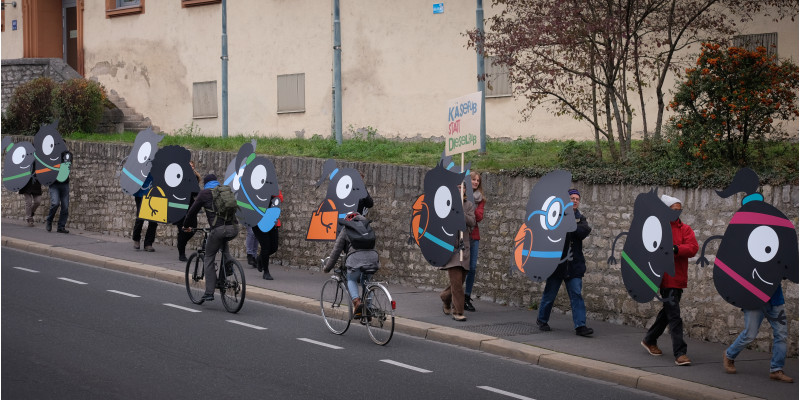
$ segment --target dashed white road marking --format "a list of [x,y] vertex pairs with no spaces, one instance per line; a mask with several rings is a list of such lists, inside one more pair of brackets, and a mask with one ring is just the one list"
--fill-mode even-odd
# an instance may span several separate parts
[[130,297],[132,297],[136,298],[141,297],[141,296],[125,292],[114,290],[106,290],[109,292],[118,294]]
[[179,309],[186,311],[193,312],[200,312],[202,311],[190,308],[177,305],[169,303],[163,303],[163,305]]
[[488,386],[477,386],[477,388],[483,389],[489,391],[500,394],[517,399],[522,400],[535,400],[535,399],[528,397],[509,392]]
[[433,371],[428,370],[420,368],[388,359],[384,359],[379,361],[383,362],[411,370],[422,373],[432,373]]
[[238,321],[234,320],[227,320],[227,322],[247,327],[254,329],[261,330],[266,330],[267,328]]
[[28,272],[34,273],[38,273],[41,271],[26,268],[20,267],[13,267],[16,269]]
[[326,347],[333,349],[343,349],[343,347],[341,347],[321,342],[306,338],[298,338],[298,340],[321,346]]
[[83,285],[87,285],[88,283],[71,279],[63,277],[60,277],[57,279],[61,280],[77,284]]

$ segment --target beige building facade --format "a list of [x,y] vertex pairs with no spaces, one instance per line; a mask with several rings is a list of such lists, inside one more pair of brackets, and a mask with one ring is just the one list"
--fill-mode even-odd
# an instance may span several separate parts
[[[86,78],[97,80],[165,132],[192,131],[199,134],[217,136],[222,132],[222,9],[221,0],[19,0],[16,7],[6,6],[3,17],[2,58],[61,57]],[[447,100],[477,91],[476,52],[467,48],[466,31],[475,27],[477,3],[473,1],[371,0],[341,0],[343,131],[371,128],[383,137],[437,137],[447,134]],[[228,135],[295,137],[330,136],[333,128],[333,0],[227,0],[228,83]],[[486,99],[486,131],[489,138],[592,139],[594,134],[589,125],[566,116],[558,118],[541,108],[527,122],[521,119],[525,101],[503,94]],[[779,56],[798,60],[798,21],[775,24],[767,19],[744,27],[743,34],[777,32]],[[655,98],[648,97],[649,120],[655,120]],[[485,17],[492,16],[491,2],[485,1]],[[443,5],[442,13],[434,13],[434,3]]]

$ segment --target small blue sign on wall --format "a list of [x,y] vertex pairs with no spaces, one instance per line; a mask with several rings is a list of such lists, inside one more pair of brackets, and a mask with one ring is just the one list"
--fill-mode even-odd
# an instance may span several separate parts
[[17,20],[12,20],[12,29],[13,31],[17,30]]
[[434,3],[433,6],[433,14],[440,14],[444,13],[444,3]]

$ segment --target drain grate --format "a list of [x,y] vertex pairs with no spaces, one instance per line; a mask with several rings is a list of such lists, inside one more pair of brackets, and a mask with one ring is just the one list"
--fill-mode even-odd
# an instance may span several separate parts
[[541,333],[538,327],[535,323],[523,322],[506,322],[508,323],[490,324],[485,325],[465,326],[461,328],[475,333],[479,333],[497,337],[508,336],[525,335]]

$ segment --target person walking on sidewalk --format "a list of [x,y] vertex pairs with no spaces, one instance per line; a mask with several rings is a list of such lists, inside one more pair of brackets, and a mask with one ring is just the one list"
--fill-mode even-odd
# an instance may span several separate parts
[[470,201],[466,200],[466,196],[465,191],[461,190],[464,194],[462,198],[463,206],[463,212],[465,219],[467,231],[463,233],[463,255],[458,246],[456,248],[449,261],[439,269],[447,271],[449,280],[449,285],[440,294],[440,298],[443,303],[443,312],[447,315],[452,314],[452,318],[457,321],[466,321],[466,317],[463,314],[465,302],[464,291],[464,284],[466,277],[468,266],[470,250],[470,242],[469,237],[471,230],[475,225],[475,205]]
[[34,219],[35,213],[41,202],[43,192],[42,190],[42,186],[35,178],[31,178],[26,185],[19,190],[19,194],[23,195],[25,202],[25,217],[29,227],[34,227]]
[[484,193],[482,187],[482,179],[480,173],[473,171],[470,174],[473,191],[473,198],[475,206],[475,225],[469,238],[470,246],[470,255],[469,270],[466,277],[465,298],[464,310],[472,312],[477,311],[472,303],[471,295],[475,280],[480,237],[478,223],[482,221],[484,215],[485,199]]
[[66,225],[69,214],[69,205],[70,193],[69,176],[65,181],[61,182],[57,181],[53,182],[49,187],[50,203],[49,213],[46,219],[45,229],[50,232],[52,228],[52,224],[56,214],[60,207],[59,217],[57,225],[57,232],[60,233],[68,234],[69,230],[66,229]]
[[[226,258],[231,259],[232,257],[229,252],[228,242],[236,237],[239,232],[238,221],[234,215],[229,221],[217,216],[214,204],[212,189],[220,184],[214,174],[208,174],[203,178],[204,189],[199,192],[194,202],[188,210],[186,217],[187,222],[196,219],[198,214],[201,209],[205,210],[206,215],[211,231],[208,235],[204,260],[204,266],[206,286],[204,296],[201,298],[205,301],[213,301],[216,284],[216,275],[215,260],[217,253],[221,250]],[[192,230],[189,226],[185,225],[183,230]]]
[[[264,232],[257,226],[252,226],[252,231],[260,247],[260,251],[255,261],[257,270],[263,273],[262,278],[265,280],[273,280],[269,270],[270,256],[277,251],[279,243],[279,229],[281,225],[280,219],[277,219],[274,226],[268,232]],[[283,201],[282,191],[279,191],[278,196],[273,196],[270,202],[271,203],[276,197],[282,205]]]
[[258,241],[251,227],[245,227],[246,234],[246,238],[245,243],[247,258],[247,263],[254,268],[256,268],[256,260],[258,252]]
[[[675,270],[674,276],[665,273],[660,286],[660,296],[664,299],[662,308],[657,315],[655,322],[648,330],[641,344],[652,356],[659,356],[664,353],[657,347],[657,340],[668,325],[673,347],[673,353],[676,365],[685,366],[691,365],[691,361],[687,355],[687,345],[683,338],[683,325],[680,313],[680,301],[683,289],[687,287],[688,275],[688,259],[696,255],[699,248],[694,232],[690,226],[684,223],[679,218],[670,222],[672,235]],[[665,194],[661,196],[661,201],[673,210],[682,210],[682,204],[680,200]]]
[[[191,219],[187,219],[185,216],[179,220],[175,224],[177,227],[176,245],[179,253],[179,261],[187,262],[186,251],[186,247],[189,241],[195,234],[194,230],[185,230],[183,226],[187,226],[191,228],[197,228],[197,221],[196,216]],[[188,162],[193,172],[197,179],[198,184],[202,181],[200,175],[195,168],[193,161]],[[196,193],[192,192],[190,199],[190,204],[193,204],[196,199]],[[198,186],[197,190],[199,191],[200,187]]]
[[[735,367],[734,360],[744,348],[756,338],[762,321],[766,316],[773,330],[773,343],[769,379],[781,382],[790,383],[794,382],[792,378],[786,375],[783,370],[787,351],[786,341],[788,328],[785,318],[784,298],[782,289],[779,285],[777,289],[763,309],[747,310],[742,309],[744,317],[744,329],[731,345],[726,350],[723,355],[723,367],[727,373],[733,374],[737,372]],[[782,315],[784,320],[779,320]]]
[[561,263],[553,273],[546,281],[539,309],[537,324],[542,332],[551,330],[548,323],[553,304],[563,281],[570,299],[573,321],[576,334],[580,336],[588,336],[593,334],[593,329],[586,326],[586,309],[582,293],[582,279],[586,270],[586,264],[581,242],[590,234],[592,229],[589,225],[586,217],[579,212],[580,198],[580,193],[577,189],[573,188],[568,191],[572,203],[577,226],[577,231],[567,233],[564,249],[565,254],[571,247],[572,259]]
[[[144,239],[144,251],[149,252],[154,252],[153,244],[156,236],[156,232],[158,223],[149,219]],[[148,193],[152,185],[152,176],[148,175],[140,190],[133,195],[135,200],[135,213],[138,217],[142,201],[142,197]],[[137,217],[135,221],[132,234],[133,246],[136,250],[140,249],[141,234],[145,220]]]

